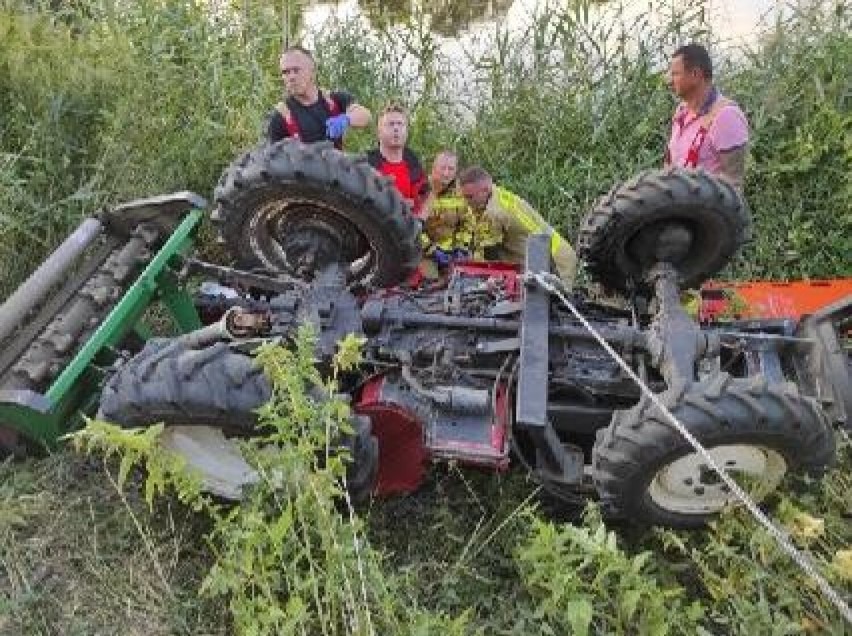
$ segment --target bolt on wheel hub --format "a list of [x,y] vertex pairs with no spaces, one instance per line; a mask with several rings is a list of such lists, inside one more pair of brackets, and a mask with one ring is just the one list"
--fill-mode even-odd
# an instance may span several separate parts
[[[648,493],[652,501],[659,507],[673,512],[689,514],[704,514],[717,512],[725,507],[738,504],[738,498],[710,466],[701,454],[693,453],[681,457],[661,468],[649,484]],[[708,450],[715,463],[734,478],[745,476],[750,483],[747,490],[758,499],[773,491],[778,485],[786,472],[787,464],[783,457],[775,450],[761,446],[737,444],[717,446]]]

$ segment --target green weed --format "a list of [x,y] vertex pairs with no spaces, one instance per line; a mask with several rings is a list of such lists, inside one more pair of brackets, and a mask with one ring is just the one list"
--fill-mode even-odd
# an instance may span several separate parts
[[[286,486],[267,478],[241,506],[227,508],[203,498],[178,463],[154,452],[156,435],[92,428],[89,443],[124,450],[105,466],[64,452],[38,462],[0,465],[0,634],[57,634],[379,633],[390,634],[669,633],[842,633],[847,626],[772,542],[743,513],[728,514],[706,533],[654,532],[613,538],[593,515],[577,526],[552,526],[534,509],[535,489],[525,478],[439,468],[415,495],[374,503],[360,515],[351,514],[341,489],[342,461],[318,462],[337,428],[345,428],[345,408],[333,399],[318,405],[305,399],[305,386],[320,381],[300,350],[271,352],[264,359],[277,383],[276,398],[263,412],[279,454],[249,443],[246,450],[267,477],[287,475]],[[284,8],[251,1],[212,18],[201,2],[81,0],[67,4],[7,0],[0,4],[0,292],[2,298],[85,216],[108,202],[189,188],[209,196],[224,165],[263,133],[263,114],[279,97],[276,67]],[[413,110],[412,143],[426,160],[441,146],[452,145],[536,205],[569,239],[589,206],[616,181],[659,163],[673,105],[661,72],[673,47],[693,37],[713,41],[702,16],[703,1],[676,2],[679,17],[659,28],[642,19],[626,24],[595,19],[583,0],[541,10],[522,34],[499,29],[473,56],[463,82],[417,14],[405,28],[368,31],[361,24],[335,23],[308,38],[319,52],[323,85],[348,88],[374,110],[389,97],[404,96]],[[720,68],[720,87],[743,105],[753,126],[753,143],[745,192],[755,219],[755,240],[726,273],[733,277],[829,276],[852,271],[852,201],[848,70],[852,65],[848,2],[805,2],[749,50]],[[778,515],[842,594],[850,595],[850,456],[846,449],[837,468],[820,484],[806,484],[774,505]],[[366,131],[349,140],[353,152],[375,143]],[[128,465],[146,463],[145,476]],[[183,497],[160,496],[162,487]]]
[[[83,217],[104,203],[187,188],[209,196],[221,171],[234,156],[262,136],[265,114],[280,95],[276,66],[285,8],[250,3],[210,14],[204,3],[80,1],[57,13],[53,4],[7,1],[0,8],[0,242],[0,293],[6,293]],[[317,49],[323,85],[347,88],[374,110],[391,97],[403,97],[413,109],[412,144],[427,159],[446,144],[460,149],[464,162],[479,162],[535,205],[571,239],[582,215],[613,183],[660,163],[673,103],[664,81],[664,67],[674,46],[690,39],[716,40],[707,28],[703,0],[679,3],[668,24],[599,15],[580,0],[564,5],[543,5],[520,33],[499,25],[493,35],[475,46],[466,72],[444,54],[419,13],[410,15],[407,26],[369,30],[361,23],[333,21],[303,38]],[[838,0],[804,2],[748,50],[721,64],[717,78],[723,90],[742,104],[751,122],[753,142],[745,193],[756,220],[755,241],[725,275],[739,277],[829,276],[852,268],[852,201],[848,69],[852,63],[848,3]],[[374,144],[372,131],[355,133],[348,147],[356,152]],[[290,2],[291,24],[299,25],[300,5]]]

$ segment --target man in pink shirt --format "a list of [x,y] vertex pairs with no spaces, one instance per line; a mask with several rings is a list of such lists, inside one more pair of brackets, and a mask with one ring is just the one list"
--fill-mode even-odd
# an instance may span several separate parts
[[667,148],[665,164],[690,168],[702,168],[733,183],[738,189],[742,187],[748,138],[748,124],[744,114],[735,102],[721,95],[713,83],[712,61],[706,49],[702,45],[690,44],[681,47],[674,52],[669,71],[669,82],[672,90],[682,101],[677,107],[672,120],[671,134]]

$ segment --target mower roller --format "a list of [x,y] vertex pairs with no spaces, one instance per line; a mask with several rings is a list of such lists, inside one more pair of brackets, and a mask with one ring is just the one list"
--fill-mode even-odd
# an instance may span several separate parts
[[[524,263],[454,262],[439,280],[410,286],[420,259],[419,222],[394,187],[363,160],[322,144],[307,145],[287,140],[258,146],[236,159],[219,179],[210,218],[238,267],[197,261],[187,249],[200,214],[196,198],[186,195],[161,206],[138,202],[112,214],[126,223],[105,233],[101,265],[93,263],[77,283],[41,303],[46,313],[39,328],[20,299],[53,287],[52,274],[70,258],[64,245],[0,312],[0,325],[17,327],[0,371],[4,390],[0,418],[31,438],[52,443],[72,414],[100,395],[98,417],[130,428],[165,423],[162,444],[185,455],[211,491],[237,498],[255,475],[229,438],[257,435],[257,410],[270,396],[272,387],[251,354],[262,342],[290,343],[302,324],[314,326],[318,369],[328,369],[340,338],[355,333],[364,339],[361,365],[338,380],[352,407],[348,487],[354,499],[413,491],[422,481],[430,461],[448,460],[496,472],[523,465],[552,494],[571,505],[596,496],[608,518],[681,527],[698,527],[739,501],[589,331],[544,283],[551,266],[548,235],[530,236]],[[851,425],[852,399],[847,338],[852,296],[840,291],[799,315],[724,319],[707,311],[696,321],[680,305],[680,290],[697,287],[720,272],[749,238],[750,219],[735,188],[701,171],[668,169],[643,173],[616,187],[589,212],[578,229],[577,248],[591,279],[623,300],[621,307],[598,302],[581,288],[565,293],[570,302],[727,473],[747,476],[762,496],[777,488],[788,473],[822,474],[835,458],[834,428]],[[183,282],[189,274],[207,279],[193,299],[205,326],[192,330],[193,312],[175,313],[184,335],[150,339],[136,355],[110,355],[156,293],[178,309],[187,305]],[[171,210],[156,232],[131,219],[136,211]],[[74,240],[87,243],[96,226],[85,222]],[[59,321],[78,314],[71,326]]]
[[96,410],[104,368],[115,362],[117,355],[132,334],[145,331],[140,318],[152,301],[162,300],[178,329],[189,332],[201,326],[190,296],[176,284],[175,258],[191,246],[192,236],[207,204],[202,197],[186,192],[128,202],[84,220],[46,260],[0,307],[0,454],[22,454],[31,446],[54,447],[62,434],[75,426],[81,414]]

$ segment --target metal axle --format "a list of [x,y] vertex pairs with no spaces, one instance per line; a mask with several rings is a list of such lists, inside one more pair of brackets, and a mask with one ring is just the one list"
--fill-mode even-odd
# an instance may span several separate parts
[[648,333],[647,341],[653,364],[658,367],[669,386],[679,380],[693,381],[695,373],[695,363],[699,356],[703,355],[707,345],[706,338],[697,324],[686,312],[680,302],[677,270],[669,263],[663,262],[656,265],[651,271],[649,278],[654,282],[656,298],[659,305],[655,318]]

